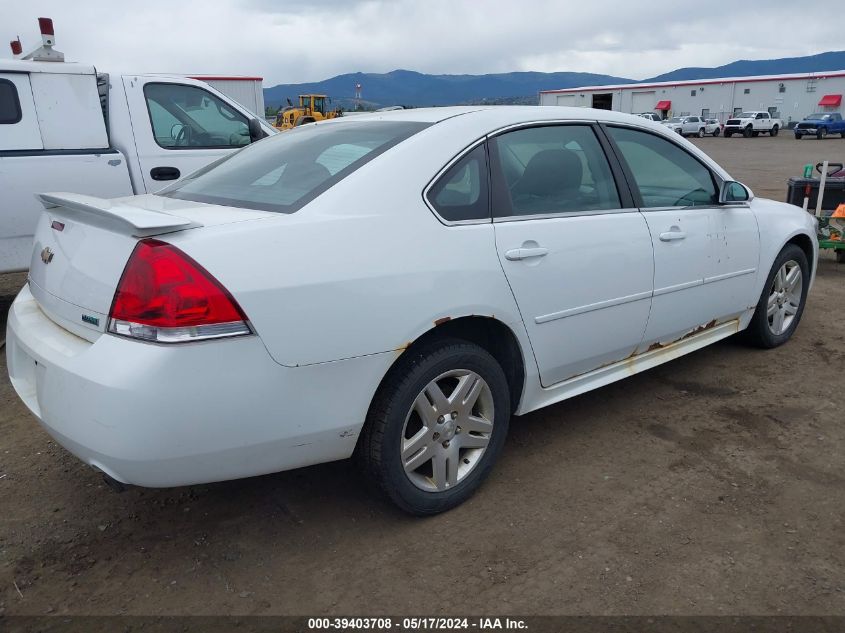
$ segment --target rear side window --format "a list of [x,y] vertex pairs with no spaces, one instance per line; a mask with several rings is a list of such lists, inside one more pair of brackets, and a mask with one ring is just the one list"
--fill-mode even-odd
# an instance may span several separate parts
[[626,128],[608,127],[608,133],[616,143],[633,176],[640,193],[644,208],[714,205],[719,201],[711,171],[691,155],[673,143],[656,135]]
[[560,125],[527,128],[506,133],[494,139],[493,162],[498,169],[493,170],[497,193],[494,197],[493,212],[496,217],[596,211],[617,209],[621,207],[619,195],[606,157],[591,127],[584,125]]
[[428,192],[428,199],[442,218],[450,222],[455,222],[484,219],[490,219],[489,200],[488,173],[485,145],[481,144],[467,154],[447,170]]
[[5,124],[16,124],[21,120],[22,116],[21,107],[16,87],[13,83],[5,79],[0,79],[0,125]]
[[156,144],[166,149],[228,148],[245,146],[250,143],[247,118],[224,101],[211,93],[198,87],[182,84],[151,83],[143,87]]
[[294,212],[383,152],[425,128],[429,124],[413,122],[350,121],[348,122],[305,125],[254,144],[219,160],[161,191],[158,195],[185,200],[284,213]]

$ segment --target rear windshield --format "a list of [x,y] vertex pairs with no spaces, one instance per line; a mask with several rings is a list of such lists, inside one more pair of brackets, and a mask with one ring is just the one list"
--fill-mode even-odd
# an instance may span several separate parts
[[324,124],[310,124],[288,131],[236,152],[196,172],[162,191],[157,195],[184,200],[284,213],[293,213],[375,157],[428,126],[426,123],[412,122],[361,121]]

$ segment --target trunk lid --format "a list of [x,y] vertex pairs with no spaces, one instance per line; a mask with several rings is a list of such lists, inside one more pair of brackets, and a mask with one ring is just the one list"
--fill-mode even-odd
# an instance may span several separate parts
[[30,290],[47,316],[62,327],[87,340],[94,341],[106,330],[109,311],[123,270],[137,242],[141,238],[266,217],[274,214],[171,199],[150,195],[108,200],[76,194],[57,193],[38,195],[45,208],[37,226],[29,274]]

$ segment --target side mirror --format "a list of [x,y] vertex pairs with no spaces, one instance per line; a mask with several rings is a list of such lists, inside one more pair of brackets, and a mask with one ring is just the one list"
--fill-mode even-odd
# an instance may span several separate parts
[[736,181],[726,181],[720,186],[719,199],[719,204],[729,204],[749,201],[751,196],[748,189],[742,184]]
[[267,136],[266,132],[263,129],[258,119],[256,118],[251,118],[248,122],[248,127],[250,142],[253,143]]

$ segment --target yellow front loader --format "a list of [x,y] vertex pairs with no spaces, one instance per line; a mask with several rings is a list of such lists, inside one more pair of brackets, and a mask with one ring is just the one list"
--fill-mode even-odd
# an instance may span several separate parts
[[308,94],[299,96],[299,106],[293,106],[288,98],[289,106],[280,110],[273,125],[280,130],[287,130],[306,123],[331,119],[342,116],[342,111],[339,107],[333,110],[328,109],[331,101],[326,95]]

